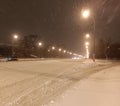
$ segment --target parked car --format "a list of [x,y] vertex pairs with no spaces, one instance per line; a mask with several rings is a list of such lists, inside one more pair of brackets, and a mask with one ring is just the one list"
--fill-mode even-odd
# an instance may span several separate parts
[[7,58],[7,61],[18,61],[18,58],[15,56],[11,56]]

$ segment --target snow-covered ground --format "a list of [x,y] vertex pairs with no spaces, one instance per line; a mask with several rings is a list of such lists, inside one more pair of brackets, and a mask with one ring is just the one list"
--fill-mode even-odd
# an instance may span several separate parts
[[99,72],[92,75],[86,79],[84,79],[79,82],[65,92],[58,98],[55,99],[50,101],[49,104],[45,105],[46,106],[120,106],[120,63],[119,65],[109,68],[103,70]]
[[[71,94],[69,93],[67,94],[67,90],[76,85],[74,84],[78,85],[83,86],[83,90],[87,89],[87,87],[89,91],[89,88],[88,81],[83,81],[83,79],[101,70],[109,67],[113,65],[111,62],[103,61],[98,61],[94,64],[91,60],[89,61],[78,60],[63,59],[59,59],[55,60],[51,60],[35,61],[7,62],[0,62],[0,106],[44,106],[45,103],[45,105],[64,106],[64,104],[59,104],[65,102],[60,99],[56,99],[56,103],[54,99],[65,93],[65,95],[69,95],[65,97],[67,98],[62,100],[68,101],[66,100],[68,97],[72,97],[70,96]],[[77,91],[73,90],[69,91],[75,93],[76,95]],[[94,85],[93,80],[90,80],[90,83]],[[57,100],[61,100],[60,103],[57,104]],[[81,81],[86,82],[86,83],[81,84]],[[79,89],[79,86],[77,86],[78,87],[74,89]],[[85,98],[85,96],[82,97]],[[65,105],[68,106],[70,105]],[[84,88],[85,85],[85,89]]]

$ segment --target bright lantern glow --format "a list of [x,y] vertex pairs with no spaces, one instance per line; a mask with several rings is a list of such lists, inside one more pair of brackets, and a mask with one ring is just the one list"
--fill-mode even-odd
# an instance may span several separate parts
[[91,36],[88,34],[86,34],[86,38],[89,38]]
[[84,18],[88,18],[90,14],[90,12],[87,8],[86,10],[82,11],[82,15]]
[[66,50],[62,51],[65,53],[66,53]]
[[89,42],[86,42],[85,45],[88,46],[89,44]]
[[41,46],[42,46],[42,42],[39,42],[38,45]]
[[18,39],[18,35],[14,35],[14,39]]
[[55,50],[55,47],[53,45],[52,50]]
[[59,48],[58,52],[59,50],[59,52],[63,50],[60,48]]
[[88,45],[86,45],[86,49],[88,49]]

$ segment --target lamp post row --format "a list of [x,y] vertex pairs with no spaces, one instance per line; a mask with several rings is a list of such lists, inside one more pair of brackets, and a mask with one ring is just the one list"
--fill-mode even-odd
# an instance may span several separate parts
[[[93,22],[93,52],[92,56],[94,63],[95,61],[95,18],[96,17],[92,16]],[[82,15],[84,19],[87,19],[90,15],[90,10],[88,9],[86,9],[82,11]],[[87,45],[86,50],[86,55],[90,54],[89,53],[88,44],[88,42],[86,42],[86,47]],[[89,34],[86,34],[86,35],[87,40],[90,36]]]
[[[15,41],[20,37],[18,35],[14,35],[12,41],[12,56],[16,55],[15,54],[15,48],[14,50],[15,44],[14,46]],[[61,52],[63,51],[63,53],[66,53],[70,55],[78,55],[78,54],[70,52],[66,50],[62,50],[61,48],[58,48],[58,51]],[[43,46],[43,43],[42,42],[38,42],[38,46],[41,47]],[[56,47],[54,46],[51,47],[52,50],[56,50]],[[50,50],[47,51],[50,52]]]

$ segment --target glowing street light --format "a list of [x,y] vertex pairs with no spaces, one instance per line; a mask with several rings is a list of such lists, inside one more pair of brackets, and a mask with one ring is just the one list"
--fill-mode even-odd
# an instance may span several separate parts
[[[93,41],[93,49],[94,47],[93,52],[93,60],[95,63],[95,30],[96,26],[95,21],[95,16],[96,15],[92,14],[93,26],[93,34],[94,32]],[[82,14],[83,18],[87,19],[90,15],[90,10],[88,9],[84,9],[83,11],[82,9]]]
[[86,49],[88,49],[88,45],[86,45]]
[[88,18],[90,15],[90,10],[88,9],[86,9],[82,11],[82,14],[83,18]]
[[89,42],[86,42],[85,45],[88,46],[89,46]]
[[86,34],[86,35],[87,40],[90,36],[89,34]]
[[39,42],[38,45],[39,46],[41,47],[43,45],[42,42]]
[[66,50],[62,51],[65,53],[66,53]]
[[60,52],[63,50],[60,48],[57,50]]
[[14,35],[13,37],[14,39],[18,39],[18,35]]
[[55,47],[53,45],[52,50],[55,50]]
[[18,39],[18,35],[13,35],[12,44],[12,55],[14,56],[15,55],[14,44],[14,40],[17,40]]
[[40,59],[42,56],[41,49],[43,45],[43,43],[42,42],[38,42],[38,46],[39,50],[38,48],[38,55]]

